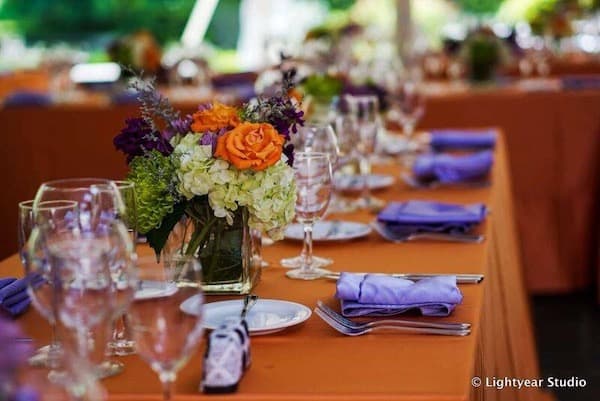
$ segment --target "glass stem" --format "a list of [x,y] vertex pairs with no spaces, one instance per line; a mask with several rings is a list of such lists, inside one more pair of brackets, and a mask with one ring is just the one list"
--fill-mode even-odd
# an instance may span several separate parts
[[412,137],[414,132],[415,124],[412,122],[406,122],[403,126],[403,131],[408,141],[410,141]]
[[371,199],[371,194],[368,179],[371,169],[370,161],[368,155],[361,155],[359,163],[360,172],[362,179],[362,188],[361,195],[362,193],[362,198],[366,203],[368,205]]
[[304,271],[308,271],[312,269],[313,261],[313,254],[312,239],[313,227],[312,223],[304,223],[304,237],[302,253],[304,256],[301,268]]
[[173,384],[175,380],[175,374],[172,372],[162,372],[158,375],[161,382],[163,391],[163,401],[171,401],[173,397]]

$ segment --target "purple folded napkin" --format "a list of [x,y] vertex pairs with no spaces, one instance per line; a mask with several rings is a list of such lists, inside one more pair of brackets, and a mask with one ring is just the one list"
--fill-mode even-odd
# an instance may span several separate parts
[[449,130],[432,130],[431,135],[430,146],[436,151],[455,149],[483,149],[492,148],[495,146],[496,138],[496,132],[493,130],[473,131],[453,130],[447,129]]
[[385,223],[390,230],[398,231],[398,234],[409,234],[415,232],[466,232],[474,226],[484,220],[487,212],[486,206],[482,203],[463,205],[428,201],[414,200],[406,202],[391,202],[379,213],[377,218],[379,222]]
[[4,107],[34,106],[46,106],[52,103],[51,97],[47,93],[36,92],[20,91],[18,92],[14,92],[6,97],[3,103]]
[[456,183],[480,179],[485,177],[489,172],[493,163],[493,152],[489,150],[462,156],[456,156],[445,154],[427,154],[420,156],[416,159],[412,169],[416,178],[422,181],[438,181],[442,183]]
[[[23,313],[28,307],[31,301],[31,300],[27,292],[27,288],[29,279],[27,278],[20,279],[12,278],[2,278],[0,281],[0,309],[11,316],[15,317]],[[43,279],[40,275],[30,279],[36,284],[42,283]]]
[[342,272],[337,282],[336,297],[341,300],[342,315],[349,317],[369,315],[376,316],[385,316],[403,313],[412,309],[419,309],[423,316],[448,316],[462,300],[462,294],[456,284],[456,276],[439,276],[423,279],[415,282],[405,279],[379,274],[359,274]]
[[600,76],[566,76],[561,78],[563,88],[571,90],[596,89],[600,89]]

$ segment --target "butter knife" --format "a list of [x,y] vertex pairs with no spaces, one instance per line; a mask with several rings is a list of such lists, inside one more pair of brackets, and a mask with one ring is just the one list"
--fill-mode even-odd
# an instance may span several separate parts
[[[387,275],[393,277],[402,278],[410,280],[415,281],[438,276],[450,276],[448,275],[456,276],[457,284],[478,284],[482,282],[484,278],[484,274],[441,274],[429,273],[425,274],[417,273],[355,273],[358,274],[376,274]],[[340,272],[331,272],[323,276],[326,278],[332,280],[337,280],[340,276]]]

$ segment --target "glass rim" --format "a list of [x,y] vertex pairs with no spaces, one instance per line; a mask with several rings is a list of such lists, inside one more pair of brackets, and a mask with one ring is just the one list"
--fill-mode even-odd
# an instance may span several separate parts
[[[37,209],[40,210],[59,210],[72,208],[73,206],[78,207],[78,201],[66,200],[49,200],[47,201],[43,201],[38,204]],[[18,203],[19,208],[26,210],[33,210],[34,208],[35,200],[25,200],[27,201],[22,201]],[[55,204],[60,205],[58,206],[50,206]],[[60,206],[61,204],[64,206]]]
[[131,181],[123,180],[111,180],[117,187],[119,189],[131,188],[135,188],[135,183]]
[[379,103],[379,99],[377,95],[359,95],[345,94],[344,97],[346,99],[357,102],[362,101],[368,101],[372,100]]
[[[42,187],[53,190],[70,191],[77,191],[88,188],[93,186],[110,185],[116,181],[104,178],[84,177],[79,178],[69,178],[53,180],[42,183]],[[71,183],[75,184],[81,182],[89,182],[89,185],[78,185],[62,187],[56,184],[63,183]]]
[[294,158],[323,158],[330,159],[330,155],[328,153],[324,152],[300,151],[302,152],[295,152],[294,154]]

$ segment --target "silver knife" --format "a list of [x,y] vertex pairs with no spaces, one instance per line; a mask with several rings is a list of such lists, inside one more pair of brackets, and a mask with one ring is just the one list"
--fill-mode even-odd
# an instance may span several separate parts
[[[456,276],[457,284],[478,284],[482,282],[484,278],[484,274],[440,274],[430,273],[426,274],[416,273],[354,273],[357,274],[376,274],[387,275],[393,277],[402,278],[414,281],[439,276],[450,276],[448,275]],[[333,280],[337,280],[340,276],[340,272],[331,272],[323,277]]]

